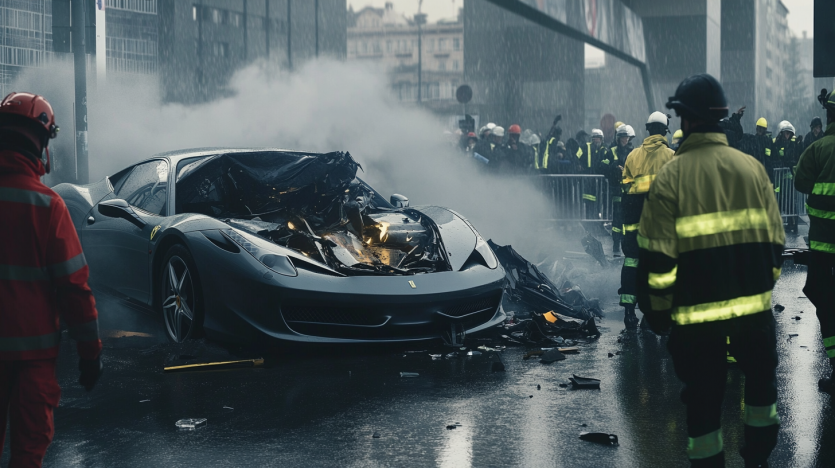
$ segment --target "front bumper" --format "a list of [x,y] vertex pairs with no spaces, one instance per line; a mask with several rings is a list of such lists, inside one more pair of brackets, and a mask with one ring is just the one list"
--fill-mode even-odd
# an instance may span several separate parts
[[205,317],[204,328],[208,336],[222,341],[264,345],[282,342],[329,343],[389,343],[442,339],[451,329],[471,333],[502,323],[506,317],[501,305],[505,277],[501,267],[494,270],[482,267],[460,272],[443,272],[410,276],[392,276],[334,277],[299,268],[297,277],[286,277],[272,273],[244,251],[236,254],[220,250],[199,234],[190,236],[190,246],[197,264],[203,289]]

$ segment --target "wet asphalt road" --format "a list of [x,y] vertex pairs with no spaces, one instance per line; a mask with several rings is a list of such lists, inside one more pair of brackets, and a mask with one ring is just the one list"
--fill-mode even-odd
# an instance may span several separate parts
[[[613,293],[602,298],[607,314],[598,326],[603,334],[599,340],[579,344],[580,352],[550,366],[522,358],[525,348],[509,348],[500,354],[433,361],[426,353],[405,353],[398,349],[331,350],[326,353],[271,357],[266,368],[169,374],[162,373],[163,364],[169,355],[188,354],[206,356],[226,351],[200,342],[184,346],[165,343],[158,325],[151,317],[102,303],[106,375],[89,395],[77,385],[75,346],[63,343],[58,375],[63,389],[61,405],[56,410],[56,434],[44,466],[122,467],[265,466],[435,466],[686,467],[684,409],[677,396],[680,388],[663,340],[648,332],[622,333],[622,314],[614,304],[619,270],[597,273],[595,285]],[[835,410],[829,396],[817,391],[817,381],[825,372],[825,357],[813,308],[801,292],[806,270],[787,266],[773,296],[786,310],[776,314],[778,331],[781,433],[778,447],[770,459],[774,467],[835,467]],[[723,421],[728,466],[742,466],[737,453],[742,435],[741,402],[744,378],[734,369],[728,375]],[[601,390],[573,390],[558,386],[574,374],[602,379]],[[601,446],[577,439],[581,431],[601,431],[618,435],[620,446]],[[192,432],[177,431],[175,421],[191,417],[208,418],[207,426]],[[491,362],[503,360],[507,372],[492,373]],[[418,378],[400,378],[401,371],[420,373]],[[445,426],[457,423],[461,426],[449,431]],[[8,449],[0,464],[8,464]]]

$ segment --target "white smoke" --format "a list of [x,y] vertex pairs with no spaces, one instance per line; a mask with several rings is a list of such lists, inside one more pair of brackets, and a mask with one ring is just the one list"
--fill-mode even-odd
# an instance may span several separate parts
[[[547,239],[543,229],[551,213],[548,201],[527,178],[509,179],[482,173],[474,163],[450,148],[438,119],[427,111],[400,103],[388,92],[389,86],[385,71],[369,66],[329,60],[310,61],[294,73],[286,73],[258,63],[239,71],[230,82],[231,97],[222,97],[202,105],[185,105],[160,102],[158,84],[151,78],[109,80],[106,86],[89,86],[89,128],[90,180],[97,180],[156,153],[177,149],[214,146],[239,147],[268,146],[324,152],[338,150],[349,151],[365,170],[359,175],[385,196],[395,192],[408,196],[413,206],[432,204],[452,208],[470,219],[485,238],[492,238],[499,244],[512,244],[523,254],[536,257],[562,251],[555,248],[558,239]],[[55,105],[58,122],[65,129],[56,144],[58,156],[72,152],[72,74],[67,64],[34,71],[21,77],[16,89],[42,93]],[[567,244],[577,250],[580,241],[569,239]]]

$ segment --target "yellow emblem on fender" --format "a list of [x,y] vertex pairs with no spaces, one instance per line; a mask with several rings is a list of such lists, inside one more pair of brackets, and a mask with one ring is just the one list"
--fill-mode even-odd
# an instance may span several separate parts
[[416,288],[416,285],[414,281],[410,280],[409,283],[410,287],[414,289]]
[[150,240],[153,240],[154,237],[161,227],[161,225],[156,225],[153,229],[150,236]]

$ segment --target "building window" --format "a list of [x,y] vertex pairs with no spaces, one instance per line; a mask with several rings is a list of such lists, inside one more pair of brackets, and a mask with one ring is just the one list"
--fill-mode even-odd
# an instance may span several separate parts
[[459,62],[458,60],[454,60],[453,63],[453,69],[454,71],[458,71],[460,67]]
[[105,4],[106,8],[111,8],[115,10],[121,10],[142,13],[153,14],[157,14],[157,4],[156,0],[106,0]]
[[243,15],[238,12],[222,9],[208,7],[200,5],[193,5],[192,16],[194,21],[197,21],[199,16],[202,21],[209,23],[239,27],[243,26]]
[[453,41],[453,48],[455,51],[459,51],[460,49],[460,38],[454,38]]
[[446,71],[446,62],[444,61],[439,61],[438,64],[438,70],[441,71]]
[[392,51],[392,42],[393,41],[390,40],[386,41],[386,51],[387,53],[391,53]]
[[427,50],[430,52],[434,51],[435,44],[435,40],[433,39],[429,39],[427,42]]
[[445,51],[447,46],[447,40],[445,39],[439,39],[438,42],[438,50],[441,51]]
[[213,56],[220,57],[229,57],[229,44],[222,42],[213,42],[211,45],[211,52]]

